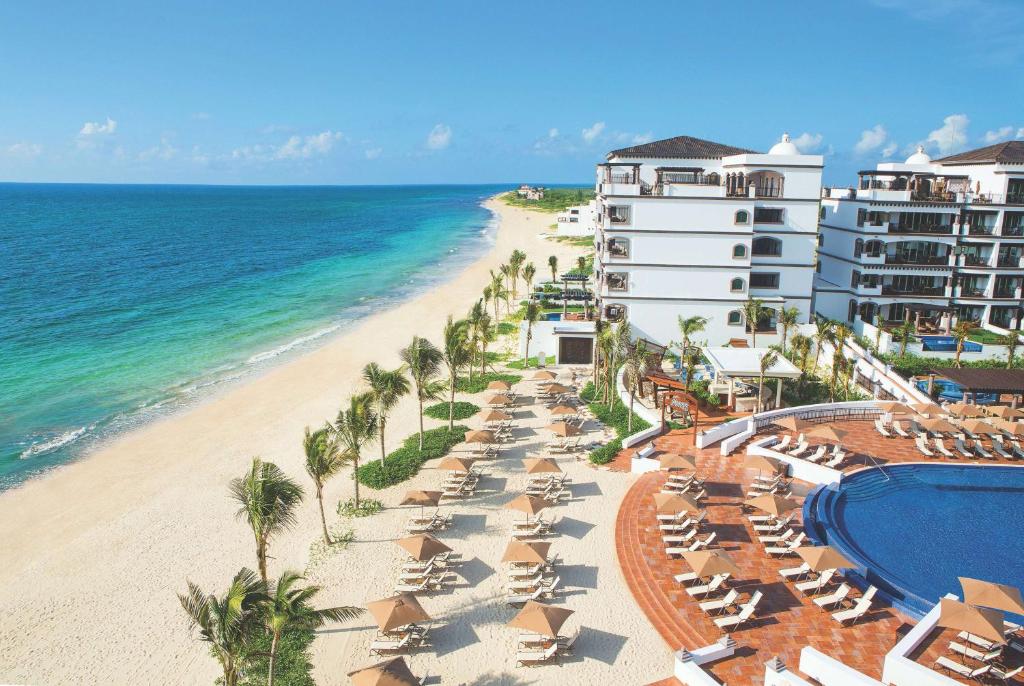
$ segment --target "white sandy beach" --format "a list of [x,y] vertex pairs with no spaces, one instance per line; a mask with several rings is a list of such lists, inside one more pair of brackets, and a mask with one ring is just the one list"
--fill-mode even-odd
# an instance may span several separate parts
[[[0,516],[4,529],[0,563],[0,683],[209,684],[219,675],[218,665],[189,630],[176,596],[189,578],[208,591],[221,592],[240,566],[255,567],[251,533],[234,515],[235,506],[227,494],[227,481],[243,472],[254,454],[275,462],[308,489],[297,527],[272,542],[270,572],[307,568],[311,546],[320,536],[318,509],[302,464],[302,428],[322,425],[359,386],[360,370],[370,360],[391,367],[399,365],[398,351],[415,333],[437,341],[447,315],[462,316],[480,293],[489,273],[516,248],[526,251],[542,276],[551,253],[566,267],[576,254],[573,248],[539,237],[553,216],[518,210],[492,200],[488,205],[502,217],[493,250],[445,284],[392,309],[373,316],[319,348],[183,412],[120,437],[88,457],[0,495]],[[597,470],[567,457],[560,460],[577,485],[573,500],[555,510],[568,524],[551,549],[562,561],[567,592],[559,601],[577,612],[570,624],[588,627],[578,645],[579,658],[563,666],[527,670],[514,668],[515,631],[503,626],[514,613],[503,602],[501,558],[513,513],[499,507],[522,490],[525,478],[517,458],[544,444],[545,410],[522,411],[521,436],[508,457],[494,465],[475,499],[445,507],[456,515],[453,528],[440,536],[469,561],[455,591],[422,601],[438,621],[435,652],[412,655],[409,661],[417,673],[440,676],[443,684],[600,683],[645,683],[670,674],[670,653],[640,612],[621,578],[614,552],[613,527],[618,503],[631,477]],[[309,579],[324,586],[323,604],[358,604],[391,594],[401,552],[391,541],[401,535],[408,509],[397,508],[346,523],[355,530],[356,542],[311,566]],[[313,644],[316,675],[319,684],[347,684],[346,671],[376,661],[367,654],[372,620],[368,617],[328,628]],[[416,404],[408,397],[389,419],[389,450],[416,429]],[[429,464],[413,480],[374,496],[393,506],[407,489],[436,487],[442,476]],[[346,473],[332,481],[324,493],[331,520],[337,500],[351,496],[352,484]]]

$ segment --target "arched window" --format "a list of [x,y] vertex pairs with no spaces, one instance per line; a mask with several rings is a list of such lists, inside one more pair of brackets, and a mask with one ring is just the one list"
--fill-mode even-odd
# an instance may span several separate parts
[[782,241],[773,237],[763,236],[754,239],[752,245],[752,255],[757,256],[769,256],[776,257],[781,256]]
[[857,312],[857,306],[858,304],[856,300],[850,299],[848,307],[848,315],[847,317],[848,321],[853,322],[855,319]]
[[730,288],[732,292],[742,292],[745,287],[745,281],[741,278],[733,278],[730,284]]
[[742,259],[747,257],[747,247],[743,244],[736,244],[733,248],[732,254],[733,258]]
[[819,216],[819,221],[823,221],[825,219],[826,215],[826,209],[823,205],[820,209]]
[[749,223],[749,213],[745,210],[740,210],[735,213],[735,224],[742,224],[744,225]]
[[854,257],[860,257],[863,251],[864,241],[859,238],[855,240],[854,251]]
[[748,182],[756,187],[756,197],[771,198],[780,198],[783,194],[783,184],[784,178],[782,174],[775,171],[765,170],[751,173],[748,177]]
[[743,324],[742,314],[740,310],[733,310],[728,313],[727,324],[734,326],[739,326]]

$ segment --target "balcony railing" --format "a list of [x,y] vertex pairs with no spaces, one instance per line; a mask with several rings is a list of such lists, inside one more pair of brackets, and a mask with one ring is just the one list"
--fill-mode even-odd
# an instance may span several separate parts
[[915,234],[949,235],[953,233],[954,227],[952,224],[947,225],[921,226],[916,227],[904,224],[893,222],[888,225],[888,233]]
[[945,287],[935,287],[931,288],[921,287],[912,287],[908,289],[898,289],[892,286],[882,285],[882,296],[914,296],[937,297],[941,297],[945,296],[946,291]]
[[994,235],[994,226],[969,226],[968,228],[967,235],[975,236],[978,235],[986,236],[990,236]]
[[964,254],[964,266],[970,266],[985,267],[989,266],[990,256],[983,256],[968,254]]
[[993,293],[992,297],[999,299],[1013,299],[1018,297],[1016,289],[995,289]]
[[902,265],[949,265],[949,260],[948,256],[932,255],[921,255],[917,256],[896,254],[892,255],[887,254],[885,258],[885,264]]
[[984,297],[985,293],[985,288],[969,287],[960,287],[958,297]]
[[1020,256],[1000,256],[997,260],[997,267],[1020,267]]

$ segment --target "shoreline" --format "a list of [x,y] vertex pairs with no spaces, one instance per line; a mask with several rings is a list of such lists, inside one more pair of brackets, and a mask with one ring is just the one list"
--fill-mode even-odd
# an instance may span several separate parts
[[[174,682],[212,680],[217,668],[187,629],[186,619],[174,596],[189,579],[209,590],[222,589],[239,567],[255,565],[250,532],[235,517],[235,507],[227,495],[227,481],[243,472],[254,454],[276,463],[307,490],[295,527],[272,544],[273,569],[304,569],[319,528],[318,509],[302,464],[301,434],[305,426],[317,426],[334,416],[347,396],[359,388],[359,370],[370,360],[391,368],[399,365],[398,351],[415,334],[437,341],[447,315],[462,316],[479,296],[489,273],[516,248],[524,250],[543,275],[550,253],[566,265],[580,249],[540,237],[549,224],[547,215],[511,207],[491,197],[484,205],[500,218],[492,247],[449,279],[374,315],[316,347],[180,411],[122,434],[85,456],[0,494],[0,516],[6,524],[5,564],[0,567],[0,581],[7,590],[0,604],[0,681],[51,683],[90,681],[162,683],[175,674]],[[416,431],[417,403],[407,396],[389,417],[388,450]],[[347,471],[329,483],[324,494],[328,510],[352,493]],[[364,459],[374,459],[376,448],[367,448]]]

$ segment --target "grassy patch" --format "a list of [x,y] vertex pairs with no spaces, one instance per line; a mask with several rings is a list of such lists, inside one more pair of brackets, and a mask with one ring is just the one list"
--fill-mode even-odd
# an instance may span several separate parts
[[507,367],[521,370],[525,368],[537,368],[537,356],[533,356],[527,359],[525,365],[523,359],[517,359],[507,362]]
[[518,196],[515,191],[508,192],[502,195],[501,199],[508,205],[545,212],[559,212],[571,206],[587,203],[595,197],[594,188],[546,188],[544,192],[544,198],[537,200],[528,200]]
[[969,340],[984,344],[991,344],[998,345],[1002,344],[1003,338],[1001,334],[982,328],[972,329],[969,335]]
[[[901,375],[905,377],[927,375],[933,368],[954,367],[953,358],[931,358],[916,355],[908,352],[903,358],[896,352],[883,354],[877,356],[889,364]],[[961,360],[961,366],[965,368],[1006,368],[1006,356],[974,361]]]
[[[469,402],[459,401],[454,403],[453,412],[453,419],[460,420],[466,419],[474,415],[480,410],[479,406]],[[429,417],[441,420],[449,420],[449,404],[446,402],[441,402],[425,408],[424,414]]]
[[496,380],[504,381],[510,384],[518,383],[522,378],[522,375],[501,373],[489,372],[485,374],[475,374],[471,382],[468,377],[460,377],[456,384],[456,390],[460,392],[471,393],[479,393],[485,391],[489,383]]
[[622,439],[633,433],[649,428],[650,424],[640,417],[634,414],[632,424],[632,430],[628,430],[628,408],[617,396],[610,410],[607,403],[595,402],[596,388],[593,383],[589,382],[580,393],[580,397],[584,400],[597,419],[615,430],[617,438],[603,446],[591,451],[589,458],[592,463],[602,465],[611,462],[622,449]]
[[510,335],[515,333],[518,331],[518,327],[514,324],[510,322],[502,322],[497,325],[496,330],[496,335]]
[[379,512],[383,507],[381,501],[373,499],[364,498],[360,500],[358,508],[356,507],[354,497],[347,500],[339,502],[337,510],[339,515],[350,518],[354,517],[358,518],[371,516]]
[[[280,686],[316,686],[311,674],[312,667],[309,657],[309,650],[316,634],[311,630],[293,630],[282,634],[277,650],[274,673],[274,683]],[[265,686],[268,680],[269,662],[269,653],[272,637],[267,633],[256,630],[243,658],[243,676],[239,681],[240,686]]]
[[592,247],[594,244],[594,236],[557,236],[557,235],[551,238],[557,242],[579,247]]
[[416,474],[423,463],[428,460],[444,456],[456,445],[464,440],[464,435],[468,427],[457,424],[450,433],[446,426],[424,432],[424,447],[421,452],[418,448],[418,433],[406,438],[402,447],[389,454],[386,458],[386,469],[382,470],[381,460],[374,460],[360,466],[357,477],[362,485],[379,490],[404,481]]

